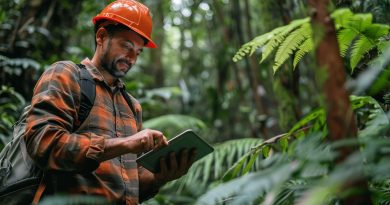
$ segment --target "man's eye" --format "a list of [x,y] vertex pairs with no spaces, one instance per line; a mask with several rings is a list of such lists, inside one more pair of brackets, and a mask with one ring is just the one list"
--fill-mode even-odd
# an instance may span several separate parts
[[128,50],[132,47],[131,46],[127,44],[123,44],[122,47]]

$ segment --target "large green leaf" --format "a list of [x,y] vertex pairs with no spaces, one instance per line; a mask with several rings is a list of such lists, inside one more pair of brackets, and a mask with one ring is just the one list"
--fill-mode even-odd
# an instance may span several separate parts
[[193,129],[193,130],[198,132],[205,128],[207,128],[206,127],[205,123],[201,120],[191,116],[182,115],[170,114],[169,115],[165,115],[154,118],[143,122],[143,127],[145,128],[156,129],[161,131],[165,134],[167,138],[171,138],[183,131],[189,129]]

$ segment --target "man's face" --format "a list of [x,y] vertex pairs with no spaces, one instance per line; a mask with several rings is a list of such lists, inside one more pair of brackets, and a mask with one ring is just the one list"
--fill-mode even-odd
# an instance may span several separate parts
[[115,33],[104,42],[103,53],[102,52],[101,64],[103,68],[115,78],[123,78],[126,74],[136,62],[138,55],[143,51],[144,41],[139,35],[132,31],[121,31]]

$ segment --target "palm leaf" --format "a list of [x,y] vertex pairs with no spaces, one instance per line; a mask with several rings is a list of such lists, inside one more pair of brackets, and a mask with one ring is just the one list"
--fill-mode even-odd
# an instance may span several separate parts
[[300,45],[307,39],[311,37],[311,28],[310,24],[307,22],[303,24],[289,35],[287,37],[281,44],[278,49],[275,56],[275,62],[273,67],[274,73],[275,73],[282,64],[293,54],[295,50],[297,50]]

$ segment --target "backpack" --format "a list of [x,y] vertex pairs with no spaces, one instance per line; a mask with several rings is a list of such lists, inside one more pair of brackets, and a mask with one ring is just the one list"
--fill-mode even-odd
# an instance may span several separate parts
[[[47,179],[47,174],[34,163],[27,152],[26,146],[24,138],[26,126],[26,117],[31,105],[27,105],[24,109],[20,118],[13,126],[13,138],[3,149],[0,153],[0,204],[16,205],[23,204],[37,204],[45,188]],[[80,126],[86,119],[94,104],[96,93],[96,84],[88,70],[81,64],[77,64],[80,75],[79,83],[81,92],[79,114],[79,118]],[[139,124],[139,116],[137,116],[130,97],[124,89],[119,89],[134,114],[137,124]]]

